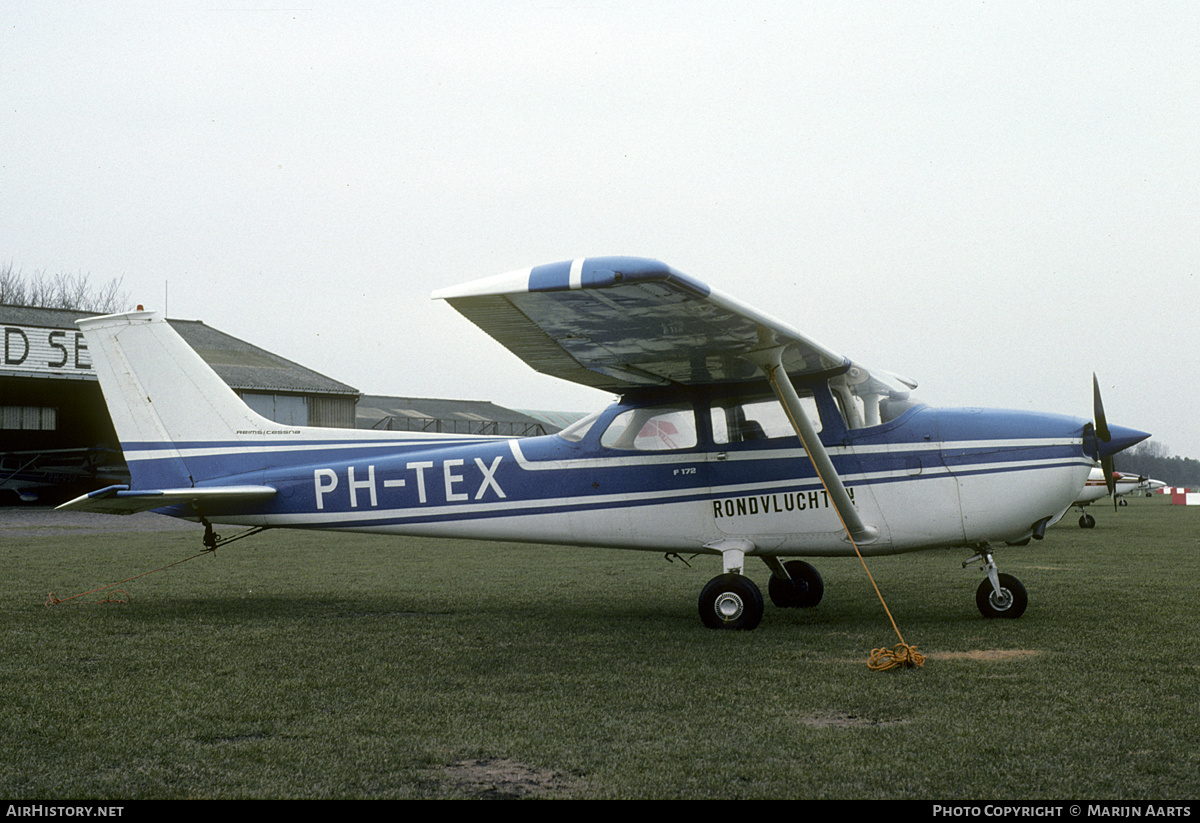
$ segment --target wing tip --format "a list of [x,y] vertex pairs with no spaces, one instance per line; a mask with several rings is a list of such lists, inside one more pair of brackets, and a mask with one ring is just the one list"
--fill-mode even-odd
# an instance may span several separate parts
[[597,256],[577,258],[511,271],[432,291],[431,298],[449,301],[466,298],[554,291],[603,288],[625,284],[661,280],[670,280],[701,296],[708,296],[712,291],[709,286],[672,268],[661,261],[653,258],[632,256]]

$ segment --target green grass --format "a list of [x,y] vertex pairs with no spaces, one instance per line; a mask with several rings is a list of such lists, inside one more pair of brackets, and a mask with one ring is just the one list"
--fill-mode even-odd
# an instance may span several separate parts
[[[960,569],[967,552],[942,551],[868,561],[906,640],[927,656],[924,668],[878,672],[866,667],[870,650],[899,642],[856,559],[817,560],[826,583],[825,601],[813,611],[769,610],[756,632],[712,632],[701,627],[694,602],[704,582],[719,570],[713,557],[671,564],[654,554],[336,534],[270,532],[122,586],[133,598],[127,605],[94,604],[95,596],[45,607],[47,591],[63,598],[187,556],[200,548],[197,531],[46,533],[28,527],[0,536],[2,676],[0,683],[0,796],[8,798],[394,798],[504,796],[597,798],[1180,799],[1200,797],[1200,718],[1197,713],[1200,562],[1200,510],[1137,499],[1117,513],[1097,507],[1097,529],[1081,531],[1070,514],[1039,544],[998,551],[1000,568],[1021,578],[1030,591],[1030,609],[1017,621],[984,621],[973,606],[980,571]],[[750,571],[765,587],[766,568],[755,562]]]

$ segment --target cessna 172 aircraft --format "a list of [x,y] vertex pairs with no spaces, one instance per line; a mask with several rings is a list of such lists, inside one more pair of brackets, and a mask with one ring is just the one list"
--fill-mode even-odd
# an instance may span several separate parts
[[159,315],[145,311],[80,320],[131,474],[130,486],[111,486],[70,501],[61,508],[114,513],[153,510],[206,524],[205,546],[220,544],[211,524],[351,530],[707,554],[721,558],[722,570],[701,591],[698,607],[704,626],[752,630],[763,616],[762,592],[745,573],[746,558],[757,557],[770,569],[769,599],[779,607],[814,607],[822,597],[823,582],[811,564],[785,557],[877,555],[962,546],[987,570],[975,599],[984,616],[1016,618],[1026,609],[1027,595],[1019,580],[996,569],[993,546],[1035,540],[1075,502],[1093,464],[1149,435],[1106,424],[1097,389],[1094,421],[1031,412],[928,408],[911,397],[914,382],[852,362],[790,327],[653,259],[602,256],[534,267],[434,293],[538,371],[616,393],[621,399],[556,435],[523,439],[291,427],[270,422],[252,412]]

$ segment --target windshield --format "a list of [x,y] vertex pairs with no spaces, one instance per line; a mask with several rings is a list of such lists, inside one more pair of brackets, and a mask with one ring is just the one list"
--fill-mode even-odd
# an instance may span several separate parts
[[845,373],[829,380],[829,387],[837,403],[848,428],[853,429],[881,425],[897,418],[905,411],[920,404],[911,395],[909,389],[915,388],[915,383],[885,372],[869,373],[861,367],[853,366]]

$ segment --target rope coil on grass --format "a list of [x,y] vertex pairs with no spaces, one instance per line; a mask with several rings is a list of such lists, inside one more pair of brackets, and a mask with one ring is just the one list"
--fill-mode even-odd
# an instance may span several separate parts
[[868,667],[873,670],[880,671],[903,666],[909,668],[922,667],[926,658],[913,647],[901,642],[891,649],[881,648],[873,650],[868,661]]

